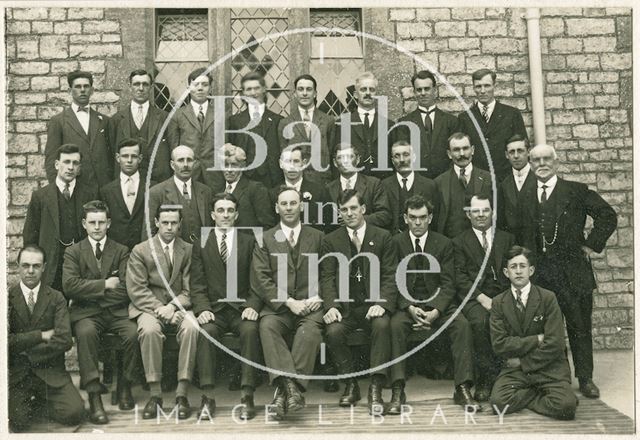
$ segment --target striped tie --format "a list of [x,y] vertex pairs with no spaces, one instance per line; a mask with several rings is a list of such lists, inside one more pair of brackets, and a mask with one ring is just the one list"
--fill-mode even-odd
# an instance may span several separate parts
[[226,241],[227,237],[227,234],[222,234],[222,237],[220,245],[220,255],[224,263],[226,264],[228,259],[228,249]]
[[27,305],[29,309],[30,313],[33,313],[35,306],[34,292],[31,289],[28,294],[28,298]]
[[522,300],[522,292],[520,289],[516,289],[516,297],[517,295],[516,302],[516,308],[517,306],[519,312],[523,314],[525,310],[525,306]]

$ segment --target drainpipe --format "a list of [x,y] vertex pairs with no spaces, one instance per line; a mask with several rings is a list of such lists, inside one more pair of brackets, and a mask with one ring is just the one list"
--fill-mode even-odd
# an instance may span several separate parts
[[545,116],[544,103],[544,87],[543,80],[540,35],[540,12],[539,8],[527,8],[525,15],[527,22],[527,26],[529,57],[530,77],[532,108],[533,124],[535,145],[546,144]]

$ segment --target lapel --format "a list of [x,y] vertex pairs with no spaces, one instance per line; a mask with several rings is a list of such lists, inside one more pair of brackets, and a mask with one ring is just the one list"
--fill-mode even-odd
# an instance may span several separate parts
[[[171,284],[172,274],[169,274],[169,268],[166,259],[164,255],[164,247],[162,242],[157,233],[153,238],[150,243],[149,250],[152,260],[154,252],[160,264],[160,269],[159,271],[155,261],[151,262],[152,266],[154,267],[166,277],[168,273],[169,275],[168,284]],[[176,248],[178,237],[176,237],[174,245],[174,269],[176,260],[175,258]]]
[[[87,237],[80,242],[80,250],[82,257],[86,262],[90,269],[93,275],[102,275],[101,271],[98,267],[96,258],[91,245]],[[103,262],[102,266],[104,267],[104,256],[106,249],[103,249]],[[105,248],[107,247],[105,243]]]
[[300,234],[298,238],[299,248],[300,254],[297,260],[296,270],[299,270],[302,265],[303,254],[308,253],[313,253],[315,249],[314,248],[315,243],[311,240],[309,238],[308,228],[302,225]]
[[[122,191],[120,177],[119,173],[117,180],[117,184],[114,189],[117,203],[120,211],[123,212],[126,218],[131,218],[132,214],[130,214],[126,205]],[[136,206],[140,197],[141,188],[139,187],[142,185],[139,185],[136,200],[134,203],[134,207],[133,211],[135,212]],[[139,183],[142,184],[142,176]]]
[[[373,228],[372,224],[367,224],[365,234],[362,243],[360,253],[364,253],[367,252],[375,254],[375,247],[377,246],[377,242]],[[369,260],[364,258],[363,263],[364,275],[369,279],[370,267]]]
[[182,265],[182,261],[185,254],[183,242],[179,237],[176,237],[174,244],[173,251],[173,256],[172,271],[169,284],[173,284],[175,280],[180,272],[180,269]]
[[[364,133],[364,125],[361,120],[357,111],[351,113],[351,133],[356,135],[363,142],[365,138]],[[353,138],[352,141],[353,143]]]
[[89,141],[90,139],[89,148],[91,152],[95,141],[97,137],[98,131],[101,127],[101,122],[96,111],[91,109],[90,113],[89,132]]
[[[73,195],[76,199],[75,205],[76,209],[76,219],[83,219],[83,204],[87,202],[90,198],[86,196],[84,192],[83,185],[79,183],[76,178],[76,184]],[[86,235],[82,226],[81,220],[78,223],[78,230],[81,236]],[[56,195],[56,206],[57,204],[57,193]]]
[[243,175],[242,174],[233,192],[233,194],[236,198],[236,199],[240,200],[242,196],[247,189],[248,187],[248,182],[247,178]]
[[[512,169],[511,169],[506,181],[505,185],[505,189],[504,193],[509,203],[513,205],[517,205],[517,201],[518,193],[517,188],[513,174]],[[524,183],[523,186],[521,190],[524,190]],[[529,177],[527,175],[527,180]]]
[[487,134],[502,124],[502,120],[504,116],[504,108],[497,100],[487,126],[486,132]]
[[437,107],[435,108],[434,115],[433,129],[432,132],[431,139],[438,139],[444,129],[444,125],[441,121],[444,116],[444,112]]
[[366,200],[367,190],[367,185],[365,179],[367,178],[362,173],[358,173],[356,181],[355,188],[354,189],[361,195],[364,200]]
[[197,206],[200,219],[202,226],[207,224],[206,216],[207,210],[205,206],[205,197],[204,193],[206,188],[199,186],[192,178],[192,194],[194,195],[196,202],[196,206]]
[[128,105],[122,110],[122,122],[120,126],[122,130],[122,134],[124,139],[131,137],[130,128],[130,121],[132,121],[131,107],[131,100]]
[[552,195],[555,199],[556,209],[556,220],[564,213],[566,207],[569,203],[571,198],[569,189],[563,180],[558,177],[558,179]]
[[[274,229],[271,237],[273,240],[273,247],[275,247],[276,252],[274,253],[287,255],[287,264],[291,269],[295,269],[292,258],[290,258],[289,253],[290,249],[287,238],[284,231],[283,231],[279,222],[277,228]],[[298,239],[299,243],[302,238],[302,229]],[[300,249],[302,249],[302,243],[299,244],[301,245]],[[285,238],[282,241],[281,238]]]
[[342,226],[339,230],[337,240],[335,240],[336,248],[337,246],[336,252],[342,253],[344,255],[350,258],[352,257],[351,253],[350,238],[346,226]]
[[[88,135],[85,132],[77,118],[71,106],[68,106],[64,111],[66,120],[74,131],[85,140],[89,139]],[[91,122],[90,125],[91,128]]]
[[474,186],[472,187],[474,195],[475,194],[479,194],[482,192],[482,188],[484,184],[484,177],[480,176],[478,171],[477,171],[476,167],[474,167],[471,174],[470,179],[470,183]]
[[[131,217],[135,216],[138,211],[143,208],[144,204],[144,193],[146,177],[141,173],[140,176],[136,197],[130,218]],[[125,211],[129,216],[129,212],[127,208],[122,195],[122,190],[118,191],[119,195],[119,199],[121,199],[124,206]]]
[[[214,231],[212,230],[206,243],[204,251],[208,254],[211,260],[203,259],[203,263],[206,261],[212,261],[212,267],[216,268],[221,266],[221,275],[225,281],[226,279],[226,266],[221,257],[219,249],[219,244],[217,241],[217,237]],[[237,244],[233,249],[232,247],[232,252],[235,254],[240,241],[240,237],[238,237]],[[229,258],[234,258],[231,254]]]
[[523,325],[523,330],[525,333],[528,332],[529,328],[538,309],[540,304],[540,297],[538,289],[532,283],[531,287],[525,310],[525,315]]
[[[393,179],[391,185],[387,187],[388,191],[387,192],[391,199],[391,206],[394,207],[398,205],[399,198],[400,186],[397,180],[397,173],[395,173],[390,177]],[[416,187],[417,175],[414,173],[414,180],[413,185],[414,191]],[[400,210],[404,209],[400,206]]]
[[[504,303],[506,310],[504,310],[504,315],[510,324],[512,328],[516,330],[517,334],[521,336],[523,335],[523,328],[522,323],[520,319],[520,313],[516,306],[516,301],[513,295],[510,284]],[[529,304],[528,302],[527,307],[528,309]],[[525,313],[526,315],[526,308]]]
[[485,254],[485,252],[482,246],[474,232],[473,229],[469,229],[464,233],[466,234],[465,241],[474,257],[475,261],[479,262],[479,263],[483,261]]
[[203,132],[206,132],[211,124],[214,122],[214,113],[213,106],[211,102],[209,102],[207,107],[207,111],[205,115],[205,119],[203,128]]
[[[29,311],[21,289],[19,284],[11,290],[12,301],[12,305],[22,322],[25,326],[29,325],[31,319]],[[46,288],[41,283],[40,293],[41,295]],[[41,301],[40,300],[40,294],[37,302]]]
[[528,211],[529,216],[528,214],[527,218],[532,219],[536,218],[537,214],[536,212],[538,203],[537,194],[537,179],[534,178],[532,184],[528,186],[525,184],[522,188],[518,201],[518,207],[524,207],[524,209]]
[[[255,128],[260,129],[261,133],[262,134],[266,133],[273,122],[273,116],[272,118],[271,113],[265,106],[265,110],[262,116],[262,117],[260,124]],[[306,133],[305,136],[306,138]]]
[[[150,139],[154,137],[156,133],[157,127],[159,123],[160,117],[161,112],[155,107],[153,103],[150,102],[149,109],[147,116],[148,120],[148,131]],[[149,146],[153,148],[153,144]]]
[[453,166],[451,166],[449,174],[446,178],[442,179],[442,201],[444,205],[444,212],[440,215],[443,220],[447,218],[450,200],[451,192],[451,183],[452,179],[457,182],[457,178]]
[[[304,128],[304,124],[296,123],[294,127],[294,130],[300,138],[304,139],[308,139],[306,132]],[[299,122],[303,120],[298,107],[297,104],[290,116],[291,121],[295,122]],[[314,111],[312,122],[317,125],[316,119],[317,121],[317,114],[318,110],[316,108]]]
[[[58,189],[55,183],[50,184],[44,201],[45,205],[49,212],[52,218],[55,229],[56,236],[59,237],[60,233],[59,215],[58,196]],[[76,179],[76,191],[78,188],[78,184]],[[81,216],[77,218],[83,218]]]
[[[475,104],[471,106],[471,110],[474,116],[478,122],[483,133],[485,134],[488,132],[488,128],[486,120],[483,117],[478,105],[478,101]],[[494,112],[492,115],[492,119],[494,115],[498,106],[496,101],[496,105],[494,108]]]
[[[413,245],[410,238],[409,231],[402,232],[402,238],[400,241],[400,249],[401,253],[400,257],[403,258],[410,254],[414,253]],[[431,242],[428,234],[424,251],[427,252]],[[412,259],[409,264],[413,268],[415,268],[415,259]]]
[[102,256],[101,267],[101,275],[103,279],[106,279],[109,272],[115,256],[115,246],[114,242],[107,237],[104,248]]
[[330,198],[332,202],[337,203],[341,187],[340,178],[339,176],[337,179],[330,182],[328,186],[327,186]]
[[[50,301],[50,297],[49,292],[47,287],[41,284],[34,310],[30,320],[33,325],[38,322],[46,310],[48,309]],[[24,301],[24,297],[22,297],[23,303]],[[26,308],[26,302],[25,305]]]
[[197,119],[197,114],[196,116],[195,111],[190,101],[183,109],[183,112],[186,118],[197,131],[200,132],[200,125]]
[[378,137],[378,128],[380,124],[381,126],[384,121],[382,121],[379,117],[379,112],[376,111],[374,115],[373,122],[372,120],[370,128],[371,140],[371,144],[373,144],[377,141]]

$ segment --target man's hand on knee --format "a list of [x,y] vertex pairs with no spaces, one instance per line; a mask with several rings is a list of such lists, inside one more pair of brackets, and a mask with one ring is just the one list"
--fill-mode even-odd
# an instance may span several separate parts
[[323,322],[324,320],[325,324],[330,324],[334,322],[339,322],[342,320],[342,316],[340,312],[337,308],[333,307],[327,311],[323,317]]
[[198,324],[202,325],[215,320],[215,316],[214,313],[208,310],[205,310],[198,315],[197,320]]

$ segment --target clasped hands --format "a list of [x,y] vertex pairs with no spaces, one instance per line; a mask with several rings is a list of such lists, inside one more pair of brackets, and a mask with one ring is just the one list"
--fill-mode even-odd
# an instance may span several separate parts
[[317,296],[316,296],[302,300],[296,300],[292,298],[288,298],[285,304],[289,309],[292,313],[298,316],[305,316],[320,309],[322,305],[322,300]]
[[[330,324],[334,322],[340,322],[342,319],[342,314],[337,308],[333,307],[323,315],[323,320],[326,324]],[[365,318],[369,320],[374,318],[384,316],[385,310],[382,306],[378,305],[372,305],[368,310]]]
[[427,311],[415,306],[411,305],[408,307],[408,311],[415,323],[412,326],[414,330],[427,329],[431,328],[431,324],[437,319],[439,318],[440,314],[437,309]]

